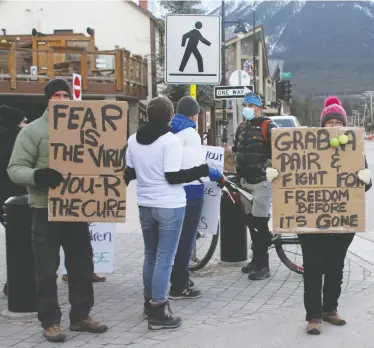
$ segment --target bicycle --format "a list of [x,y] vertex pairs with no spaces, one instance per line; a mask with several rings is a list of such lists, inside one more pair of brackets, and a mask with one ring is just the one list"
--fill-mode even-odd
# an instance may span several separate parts
[[[269,248],[274,248],[281,262],[290,270],[298,274],[303,274],[303,267],[291,260],[287,255],[284,246],[289,245],[299,245],[299,241],[297,235],[288,236],[277,234],[273,234]],[[239,187],[241,186],[237,184],[234,181],[236,177],[235,173],[226,172],[224,173],[226,178],[224,186],[222,190],[222,195],[227,195],[233,203],[237,205],[239,210],[241,208],[244,214],[244,208],[245,200],[251,204],[253,200],[253,196]],[[211,236],[212,240],[205,254],[201,258],[197,257],[197,245],[200,241],[208,236],[197,232],[196,240],[189,266],[189,270],[193,272],[197,271],[205,267],[209,263],[215,252],[218,244],[220,232],[220,225],[218,225],[217,232],[215,235]],[[296,253],[290,252],[292,254]]]

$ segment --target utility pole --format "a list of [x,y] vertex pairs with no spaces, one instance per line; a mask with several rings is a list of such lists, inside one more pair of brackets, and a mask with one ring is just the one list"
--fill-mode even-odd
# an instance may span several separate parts
[[366,95],[370,95],[370,119],[371,127],[373,127],[374,126],[374,122],[373,107],[373,97],[374,91],[365,91],[364,94]]
[[[225,24],[231,23],[236,25],[234,32],[239,37],[244,34],[248,32],[245,25],[240,17],[238,21],[225,21],[226,11],[225,4],[225,0],[221,0],[221,34],[222,38],[221,47],[221,85],[224,86],[226,85],[226,59],[225,61],[226,53],[226,47],[225,28]],[[222,143],[227,143],[228,128],[227,113],[227,103],[226,99],[222,99],[222,112],[223,126],[222,139]],[[233,115],[235,117],[234,112]]]
[[252,40],[253,48],[253,84],[254,92],[256,93],[256,52],[256,11],[254,5],[255,7],[254,1],[253,3],[253,42]]
[[[222,24],[221,31],[222,40],[221,45],[221,70],[222,68],[221,75],[221,84],[223,87],[226,83],[226,63],[225,59],[226,55],[225,32],[225,1],[223,0],[221,2],[221,26]],[[227,103],[225,98],[222,102],[222,112],[223,126],[222,143],[227,143],[227,112],[226,107],[227,109]]]
[[351,111],[354,112],[355,120],[355,125],[356,127],[360,127],[360,115],[358,110],[356,109]]
[[353,127],[355,127],[355,111],[356,110],[352,109],[352,116],[353,122],[352,120],[353,124]]

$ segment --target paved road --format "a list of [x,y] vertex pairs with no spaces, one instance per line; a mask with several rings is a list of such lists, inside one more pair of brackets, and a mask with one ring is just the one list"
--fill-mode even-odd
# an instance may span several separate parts
[[[117,225],[116,254],[115,272],[109,276],[107,283],[95,284],[95,297],[96,304],[92,314],[97,318],[106,322],[110,327],[110,331],[102,335],[74,334],[67,331],[69,340],[59,346],[94,348],[127,346],[134,348],[150,346],[175,347],[242,347],[250,345],[254,347],[278,347],[284,345],[291,347],[318,347],[322,346],[341,347],[374,347],[372,343],[372,323],[374,319],[373,299],[374,289],[374,220],[370,211],[370,203],[374,202],[374,190],[367,195],[367,233],[357,235],[350,249],[346,264],[341,309],[350,323],[343,328],[324,327],[324,335],[317,338],[308,336],[304,333],[305,328],[304,315],[302,304],[302,281],[301,277],[289,271],[279,261],[275,253],[271,253],[272,278],[259,282],[251,282],[240,271],[240,265],[220,264],[218,249],[213,261],[202,271],[194,276],[194,280],[204,292],[204,296],[197,300],[172,301],[172,308],[175,313],[183,317],[184,323],[180,330],[164,332],[149,332],[141,314],[143,302],[142,298],[141,269],[143,254],[143,245],[135,205],[129,205],[127,225]],[[18,321],[0,317],[0,347],[50,347],[58,345],[43,341],[39,324],[35,319]],[[63,313],[63,326],[68,327],[68,316],[67,285],[59,281],[59,295]],[[5,259],[4,232],[0,230],[0,285],[5,279]],[[367,155],[369,164],[374,174],[374,143],[367,143]],[[7,308],[6,298],[0,298],[0,311]],[[135,194],[132,184],[128,196],[128,201],[133,201]]]

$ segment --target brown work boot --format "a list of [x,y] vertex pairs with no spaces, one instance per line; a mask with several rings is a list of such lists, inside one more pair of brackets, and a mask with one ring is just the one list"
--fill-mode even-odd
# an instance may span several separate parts
[[105,325],[99,323],[94,320],[89,316],[88,315],[87,319],[81,321],[70,325],[70,329],[71,331],[75,331],[93,333],[103,333],[107,331],[108,329],[109,328]]
[[59,325],[53,325],[45,329],[44,330],[44,337],[50,342],[64,342],[66,339],[66,335],[61,332],[61,326]]
[[106,277],[102,277],[98,275],[95,273],[93,273],[93,282],[104,282],[106,281]]
[[341,318],[337,312],[325,312],[322,319],[327,322],[331,323],[332,325],[341,326],[346,324],[346,322],[342,317]]
[[307,333],[313,335],[317,335],[321,333],[321,323],[322,323],[321,319],[313,319],[309,321],[308,320],[307,329]]

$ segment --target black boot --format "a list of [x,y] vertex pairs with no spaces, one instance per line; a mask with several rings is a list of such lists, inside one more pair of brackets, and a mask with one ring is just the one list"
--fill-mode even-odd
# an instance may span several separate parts
[[256,267],[253,271],[249,273],[248,278],[251,280],[261,280],[270,277],[269,260],[268,248],[269,248],[271,240],[271,234],[269,230],[268,224],[269,218],[261,217],[253,217],[253,227],[255,235],[255,247],[257,256],[256,261]]
[[243,273],[247,274],[251,272],[255,269],[256,269],[256,255],[257,254],[253,253],[251,261],[245,266],[241,268],[242,273]]
[[[156,307],[151,306],[149,309],[148,322],[148,328],[151,330],[170,329],[174,329],[179,327],[182,323],[182,319],[179,317],[174,317],[173,318],[169,303],[168,301],[161,304]],[[166,306],[168,312],[166,314]]]
[[242,273],[248,274],[256,268],[256,239],[257,235],[253,225],[254,217],[250,214],[246,216],[246,223],[248,227],[250,234],[251,238],[252,260],[245,266],[241,268]]
[[266,254],[259,256],[258,261],[256,268],[249,273],[248,278],[251,280],[262,280],[267,278],[271,276],[269,265],[269,256],[267,252]]
[[6,282],[3,289],[3,292],[5,296],[8,296],[8,285]]

